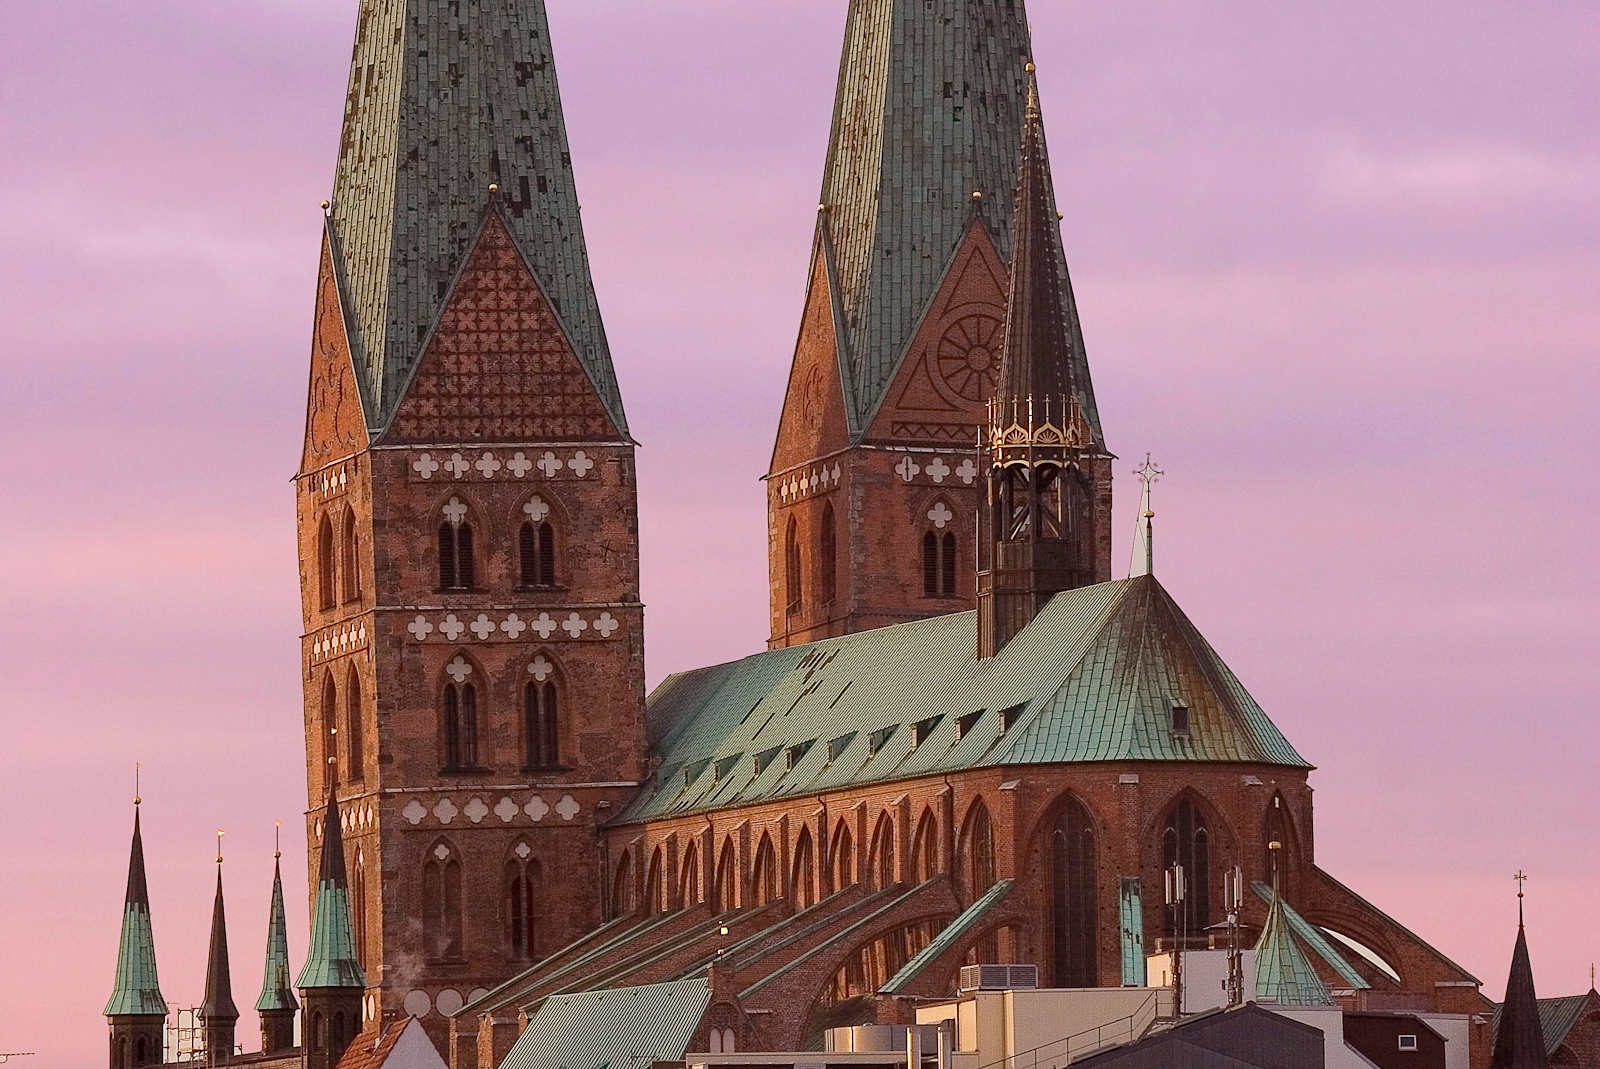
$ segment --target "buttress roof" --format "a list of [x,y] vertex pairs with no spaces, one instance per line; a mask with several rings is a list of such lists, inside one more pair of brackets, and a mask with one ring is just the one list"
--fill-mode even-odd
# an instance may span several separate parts
[[[1028,87],[1026,67],[1032,52],[1024,0],[1001,4],[962,0],[851,0],[821,197],[832,281],[842,307],[836,309],[846,394],[854,399],[851,423],[859,432],[879,406],[977,211],[1004,262],[1011,262],[1015,203]],[[1055,243],[1056,273],[1061,280],[1060,313],[1076,342],[1074,374],[1083,395],[1084,415],[1098,443],[1102,438],[1063,250]],[[1055,218],[1054,190],[1045,189],[1049,218]]]
[[626,434],[626,423],[590,270],[543,0],[461,4],[447,0],[361,0],[330,218],[339,254],[348,335],[374,429],[386,425],[442,307],[447,291],[482,223],[491,184],[496,185],[507,224],[617,426]]
[[[1062,592],[993,658],[977,659],[975,613],[951,614],[754,655],[743,660],[673,675],[652,692],[648,711],[652,740],[662,760],[654,779],[618,822],[648,819],[973,768],[1085,762],[1160,761],[1255,763],[1310,768],[1152,575]],[[1173,731],[1173,704],[1189,708],[1187,732]]]

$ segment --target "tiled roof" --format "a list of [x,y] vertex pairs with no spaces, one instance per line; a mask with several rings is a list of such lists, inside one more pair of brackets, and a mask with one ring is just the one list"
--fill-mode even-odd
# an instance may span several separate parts
[[[1026,92],[1025,69],[1031,50],[1025,3],[974,4],[966,0],[851,0],[821,198],[831,283],[843,306],[835,311],[841,337],[841,364],[852,432],[860,433],[881,403],[973,217],[973,192],[981,193],[978,210],[1003,259],[1009,261]],[[1102,440],[1064,257],[1058,250],[1063,312],[1070,322],[1087,417],[1098,441]]]
[[1009,894],[1015,882],[1010,878],[998,882],[947,925],[900,969],[880,990],[880,994],[896,994],[909,984],[943,953],[949,949]]
[[331,208],[348,329],[373,428],[386,425],[470,244],[480,229],[491,183],[499,186],[509,228],[619,429],[626,424],[591,276],[543,0],[496,4],[461,4],[440,0],[362,0]]
[[408,1017],[379,1030],[364,1031],[355,1038],[337,1064],[336,1069],[447,1069],[446,1064],[416,1018]]
[[1334,1004],[1329,989],[1319,976],[1285,916],[1283,899],[1274,891],[1267,919],[1255,948],[1255,971],[1254,984],[1255,998],[1260,1002],[1291,1006],[1330,1006]]
[[103,1011],[106,1016],[166,1016],[167,1006],[159,988],[142,843],[139,812],[136,808],[130,853],[129,871],[113,991]]
[[[1152,576],[1064,591],[994,658],[976,658],[976,624],[973,612],[931,618],[767,653],[667,678],[649,698],[651,732],[663,764],[619,823],[974,768],[1026,764],[1128,761],[1196,761],[1308,766]],[[1188,735],[1170,731],[1173,701],[1189,706]],[[776,748],[776,760],[757,760]]]
[[698,978],[639,987],[590,991],[554,996],[543,1002],[501,1064],[500,1069],[646,1069],[654,1063],[681,1061],[711,999],[709,980]]

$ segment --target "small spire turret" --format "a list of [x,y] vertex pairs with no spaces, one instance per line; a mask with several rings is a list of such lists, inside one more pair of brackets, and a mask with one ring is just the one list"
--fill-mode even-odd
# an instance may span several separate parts
[[232,1059],[235,1046],[235,1032],[239,1012],[232,996],[222,879],[222,830],[218,830],[217,874],[204,997],[199,1012],[207,1053],[212,1065]]
[[1519,870],[1514,877],[1518,884],[1518,929],[1503,1003],[1500,1011],[1491,1058],[1491,1069],[1548,1069],[1548,1055],[1543,1035],[1525,931],[1523,905],[1526,874]]
[[308,1069],[332,1069],[361,1027],[366,977],[356,954],[339,811],[336,798],[330,789],[323,825],[323,843],[313,907],[311,939],[307,959],[298,979],[306,1021],[304,1066]]
[[159,1064],[164,1060],[164,1027],[168,1007],[159,988],[143,848],[140,815],[141,800],[136,789],[134,823],[114,988],[103,1012],[108,1019],[111,1038],[111,1063],[114,1067]]
[[275,850],[274,873],[269,914],[264,974],[261,993],[255,1005],[260,1017],[262,1050],[265,1054],[290,1050],[294,1045],[294,1018],[299,1006],[291,984],[286,920],[281,875],[281,851]]

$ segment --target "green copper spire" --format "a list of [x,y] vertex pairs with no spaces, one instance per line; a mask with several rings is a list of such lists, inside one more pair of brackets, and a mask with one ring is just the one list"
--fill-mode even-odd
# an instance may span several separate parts
[[167,1006],[159,988],[141,835],[139,812],[136,807],[120,943],[113,991],[103,1012],[107,1016],[166,1016]]
[[1291,930],[1274,872],[1274,887],[1267,920],[1255,949],[1256,959],[1255,998],[1258,1002],[1289,1006],[1326,1006],[1334,1004],[1329,989],[1319,976]]
[[366,978],[356,956],[339,814],[336,799],[330,793],[323,829],[323,848],[313,909],[311,940],[307,960],[299,976],[297,986],[301,989],[366,988]]
[[285,910],[279,863],[276,859],[269,915],[265,966],[262,990],[255,1006],[258,1011],[296,1010],[298,1006],[290,979]]

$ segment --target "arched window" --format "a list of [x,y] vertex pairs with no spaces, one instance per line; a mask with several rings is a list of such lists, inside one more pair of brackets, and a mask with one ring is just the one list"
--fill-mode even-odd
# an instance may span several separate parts
[[519,550],[521,581],[523,586],[533,588],[556,586],[556,562],[555,533],[552,525],[547,519],[537,522],[524,522],[521,526],[519,536]]
[[[1263,847],[1265,856],[1262,870],[1266,881],[1270,882],[1277,876],[1279,889],[1285,898],[1291,898],[1290,881],[1295,869],[1294,856],[1293,831],[1283,796],[1275,793],[1267,809]],[[1279,844],[1276,852],[1271,848],[1274,843]]]
[[460,771],[478,768],[478,708],[477,689],[468,679],[470,675],[463,675],[460,682],[446,682],[443,695],[442,725],[445,771]]
[[320,608],[325,610],[333,608],[336,604],[336,570],[334,533],[331,521],[325,514],[319,525],[317,539],[317,555],[319,602]]
[[703,902],[700,865],[696,844],[691,840],[685,850],[681,864],[680,899],[682,906],[686,908]]
[[467,507],[455,497],[444,508],[445,519],[438,528],[439,585],[442,590],[471,590],[475,585],[474,529],[467,518]]
[[875,830],[869,855],[868,868],[872,875],[874,887],[878,889],[889,887],[896,882],[894,874],[895,835],[893,821],[889,813],[885,813],[880,817]]
[[1210,858],[1209,835],[1203,815],[1188,799],[1179,801],[1169,812],[1163,824],[1162,837],[1162,867],[1169,871],[1175,864],[1182,867],[1184,875],[1185,898],[1181,910],[1167,910],[1168,935],[1176,937],[1202,936],[1210,922]]
[[666,909],[664,880],[662,869],[662,852],[659,845],[653,853],[647,873],[645,889],[646,905],[647,911],[653,913],[662,912]]
[[517,843],[504,867],[504,901],[505,935],[510,956],[517,960],[530,960],[537,956],[537,911],[540,898],[541,870],[537,861],[532,859],[532,850],[527,841]]
[[822,512],[817,569],[818,577],[819,605],[829,605],[835,601],[837,590],[837,536],[835,514],[832,504],[827,502]]
[[455,850],[441,840],[430,851],[424,866],[422,924],[426,948],[431,960],[459,960],[463,955],[461,869]]
[[342,543],[343,554],[342,561],[343,595],[345,601],[355,601],[361,597],[361,591],[359,557],[359,541],[356,520],[353,510],[347,510],[344,517]]
[[830,871],[833,889],[839,891],[856,883],[854,843],[852,835],[846,822],[841,820],[836,830],[830,852]]
[[352,664],[347,675],[345,733],[346,767],[344,771],[346,781],[358,782],[364,778],[364,732],[362,690],[358,670]]
[[736,859],[732,839],[725,840],[718,860],[714,890],[715,908],[718,913],[730,912],[738,907],[737,869]]
[[1059,806],[1048,832],[1046,856],[1050,874],[1053,984],[1057,987],[1092,987],[1098,985],[1098,969],[1096,935],[1096,843],[1092,821],[1086,809],[1075,799],[1067,798]]
[[349,880],[351,921],[356,945],[356,957],[365,970],[367,966],[367,892],[364,855],[363,849],[357,847]]
[[326,1018],[319,1010],[311,1014],[311,1041],[314,1050],[326,1050],[328,1045],[328,1035]]
[[339,782],[338,723],[338,705],[336,688],[332,672],[328,672],[325,676],[322,692],[320,716],[326,782],[330,786]]
[[938,873],[937,850],[937,825],[930,808],[924,812],[918,824],[913,840],[912,859],[912,883],[921,884]]
[[752,875],[752,889],[753,905],[760,906],[776,900],[779,895],[779,888],[775,852],[770,836],[764,833],[757,849]]
[[793,873],[791,883],[791,899],[796,909],[806,909],[817,902],[817,884],[812,837],[809,828],[803,828],[797,838],[794,853]]
[[991,888],[996,881],[992,822],[986,806],[981,799],[974,803],[969,811],[961,839],[961,862],[959,866],[963,893],[968,901],[975,900]]
[[796,517],[791,516],[786,527],[785,544],[785,572],[787,611],[791,615],[800,613],[802,609],[802,567]]
[[624,916],[633,912],[636,907],[635,888],[633,882],[632,851],[624,853],[619,857],[613,882],[611,905],[612,917]]
[[953,532],[939,532],[930,530],[923,535],[923,570],[924,596],[947,598],[956,596],[956,572],[957,556],[956,537]]
[[526,765],[529,769],[555,768],[560,765],[560,733],[558,685],[552,669],[545,672],[542,680],[536,677],[527,683],[524,690],[523,731],[525,743]]
[[331,1017],[329,1033],[330,1042],[334,1050],[343,1048],[348,1045],[347,1022],[344,1013],[337,1010]]

